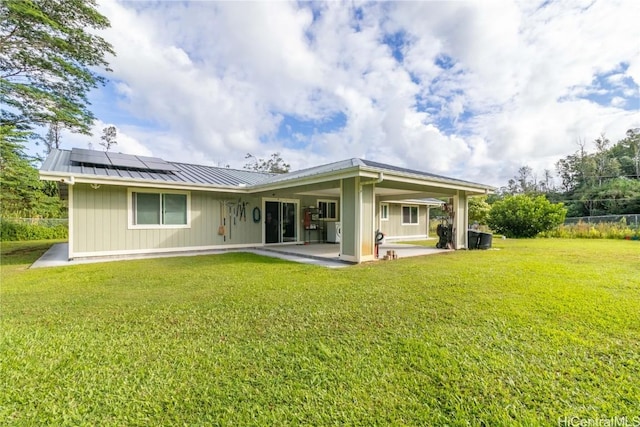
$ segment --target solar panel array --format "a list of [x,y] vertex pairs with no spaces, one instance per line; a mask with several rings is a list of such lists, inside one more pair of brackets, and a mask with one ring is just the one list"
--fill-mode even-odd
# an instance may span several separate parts
[[178,169],[169,163],[159,158],[124,154],[118,153],[111,153],[92,150],[73,148],[71,153],[70,160],[77,163],[97,165],[118,168],[170,172],[176,172]]

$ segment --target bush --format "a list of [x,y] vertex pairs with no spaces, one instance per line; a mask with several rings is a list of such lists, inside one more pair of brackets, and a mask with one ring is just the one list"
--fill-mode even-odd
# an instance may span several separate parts
[[527,195],[517,195],[513,196],[508,196],[504,199],[494,203],[489,214],[487,222],[490,228],[497,233],[503,234],[507,237],[534,237],[541,232],[548,231],[558,226],[563,223],[566,215],[566,210],[562,204],[552,204],[543,196],[532,197]]
[[68,228],[66,224],[61,224],[53,225],[34,223],[26,223],[3,219],[0,223],[0,241],[18,241],[35,240],[58,239],[64,239],[68,238]]

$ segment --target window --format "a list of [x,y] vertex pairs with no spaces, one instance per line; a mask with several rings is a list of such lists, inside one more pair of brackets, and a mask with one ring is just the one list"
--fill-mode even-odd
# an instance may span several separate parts
[[418,206],[402,206],[402,225],[413,225],[418,224],[418,214],[419,210]]
[[337,202],[329,200],[318,200],[318,207],[322,219],[334,220],[338,220],[337,206]]
[[130,191],[130,225],[134,228],[180,228],[189,226],[189,193],[165,193]]
[[389,219],[389,206],[387,203],[384,203],[380,204],[380,218],[381,220],[386,221]]

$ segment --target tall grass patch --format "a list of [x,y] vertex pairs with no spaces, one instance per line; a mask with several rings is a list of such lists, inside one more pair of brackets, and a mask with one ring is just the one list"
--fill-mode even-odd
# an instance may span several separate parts
[[68,227],[67,220],[51,219],[44,219],[28,220],[8,218],[0,218],[0,241],[26,241],[35,240],[58,239],[68,239]]
[[540,237],[567,238],[590,239],[615,239],[640,240],[640,229],[631,227],[624,220],[619,222],[613,223],[602,222],[598,223],[592,223],[580,222],[573,224],[567,224],[561,225],[555,229],[545,232],[539,234]]

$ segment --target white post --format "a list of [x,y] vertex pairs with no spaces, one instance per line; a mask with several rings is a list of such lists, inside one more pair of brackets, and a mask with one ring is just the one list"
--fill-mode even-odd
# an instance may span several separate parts
[[453,237],[455,249],[468,249],[467,236],[468,214],[468,197],[464,191],[457,191],[457,193],[453,198],[453,210],[454,214],[453,229]]

